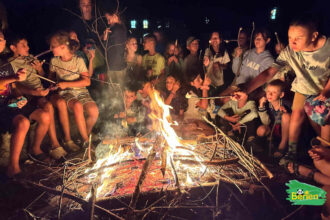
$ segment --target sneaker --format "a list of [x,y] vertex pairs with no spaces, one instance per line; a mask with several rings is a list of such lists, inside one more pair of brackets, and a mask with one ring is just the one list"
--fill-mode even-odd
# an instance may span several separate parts
[[80,150],[80,147],[71,140],[70,141],[64,142],[64,146],[68,151],[72,152],[76,152]]
[[67,155],[67,153],[62,146],[59,146],[59,147],[52,149],[49,151],[49,155],[56,160],[57,160]]

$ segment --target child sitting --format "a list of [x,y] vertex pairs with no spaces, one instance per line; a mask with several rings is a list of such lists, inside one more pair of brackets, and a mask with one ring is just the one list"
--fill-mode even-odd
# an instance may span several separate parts
[[214,129],[207,124],[203,118],[206,114],[206,110],[208,106],[208,100],[202,98],[207,98],[208,94],[209,86],[211,82],[210,79],[205,76],[204,81],[201,77],[201,74],[203,71],[201,66],[197,66],[192,68],[192,72],[187,79],[188,85],[188,90],[187,88],[188,94],[185,96],[188,97],[188,105],[187,109],[184,113],[184,123],[182,123],[182,132],[183,132],[182,136],[186,136],[197,135],[202,133],[206,135],[211,135],[214,133]]
[[[80,149],[71,139],[68,113],[67,108],[74,113],[76,124],[83,141],[83,147],[87,147],[89,145],[88,136],[91,132],[98,118],[98,108],[94,101],[91,97],[86,87],[90,85],[90,80],[87,68],[82,58],[73,54],[72,40],[69,39],[69,35],[67,32],[59,31],[51,37],[50,43],[50,47],[54,55],[51,61],[50,70],[50,77],[59,81],[57,85],[59,89],[59,92],[51,97],[52,102],[57,108],[59,112],[59,118],[64,132],[65,140],[64,146],[71,151],[76,151]],[[84,113],[86,113],[86,119],[84,114]]]
[[49,94],[49,89],[44,89],[38,75],[45,75],[44,71],[42,67],[42,63],[29,54],[29,48],[27,40],[21,36],[16,36],[11,38],[10,44],[10,48],[14,56],[10,60],[14,71],[16,72],[20,69],[24,68],[27,72],[27,76],[24,81],[16,82],[16,85],[20,92],[28,98],[28,101],[34,105],[39,107],[49,114],[50,118],[50,125],[48,131],[51,143],[51,148],[49,154],[55,159],[59,159],[67,154],[63,147],[59,143],[56,134],[54,116],[54,110],[52,105],[45,97]]
[[[1,123],[0,131],[3,132],[12,131],[9,162],[6,173],[8,177],[12,177],[18,175],[21,171],[19,163],[20,155],[24,142],[30,126],[30,121],[36,121],[38,124],[32,147],[32,153],[37,160],[45,160],[47,158],[40,148],[41,143],[49,127],[49,114],[41,109],[39,109],[27,102],[27,100],[15,95],[12,89],[14,83],[20,81],[24,81],[27,75],[26,70],[22,69],[18,70],[16,74],[14,72],[10,64],[0,58],[0,125]],[[4,50],[6,42],[3,34],[0,30],[0,53]]]
[[[262,97],[259,102],[258,113],[262,123],[262,125],[258,127],[257,132],[258,137],[268,136],[269,135],[274,136],[278,139],[280,139],[280,142],[278,146],[278,150],[274,153],[274,157],[277,158],[282,157],[287,145],[288,141],[289,131],[290,113],[290,108],[282,103],[282,99],[284,95],[285,83],[278,79],[272,81],[267,85],[266,90],[266,97]],[[266,105],[267,100],[269,102],[269,106]]]
[[125,133],[129,136],[135,136],[139,134],[142,134],[146,132],[146,108],[142,103],[141,101],[137,100],[137,93],[138,89],[139,89],[137,85],[131,84],[126,87],[124,93],[124,97],[125,111],[120,112],[119,114],[115,114],[114,117],[116,119],[121,119],[121,123],[122,127],[126,132]]
[[186,98],[185,97],[185,90],[181,85],[180,81],[177,76],[173,75],[169,75],[166,79],[166,88],[162,95],[163,95],[165,102],[165,104],[172,106],[173,109],[171,109],[171,115],[174,120],[183,120],[183,116],[188,106],[188,102]]
[[[245,140],[244,135],[247,139],[247,146],[252,148],[256,152],[261,150],[255,143],[256,130],[258,123],[258,115],[255,103],[254,101],[248,101],[248,94],[241,92],[235,92],[231,100],[229,101],[220,108],[217,114],[228,122],[232,128],[234,132],[239,134],[242,139],[243,144]],[[231,110],[233,114],[227,114],[225,110]],[[246,135],[241,131],[243,126],[245,129]],[[230,135],[233,136],[233,134]]]

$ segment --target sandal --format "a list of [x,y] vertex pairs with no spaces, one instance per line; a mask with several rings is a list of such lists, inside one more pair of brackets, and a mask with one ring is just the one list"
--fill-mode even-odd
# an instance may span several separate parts
[[289,172],[288,168],[288,164],[291,162],[293,162],[293,164],[296,160],[296,155],[289,151],[280,159],[279,164],[281,166],[288,172]]
[[57,147],[53,149],[52,149],[49,151],[49,155],[56,160],[57,160],[67,155],[67,153],[62,146],[58,146],[60,147]]
[[285,149],[278,149],[273,153],[273,157],[276,159],[279,159],[283,157],[285,152]]
[[[315,168],[311,168],[304,165],[302,165],[298,163],[293,163],[293,167],[294,173],[293,173],[297,178],[307,181],[314,181],[314,174],[319,171]],[[311,170],[308,174],[307,176],[301,175],[299,171],[299,166],[303,166]]]

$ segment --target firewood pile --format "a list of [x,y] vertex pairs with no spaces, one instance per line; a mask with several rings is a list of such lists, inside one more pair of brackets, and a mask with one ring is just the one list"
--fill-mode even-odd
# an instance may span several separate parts
[[[166,121],[167,115],[157,112],[154,117],[159,118],[156,131],[141,137],[115,138],[105,138],[95,150],[96,161],[92,160],[92,147],[87,148],[84,156],[68,160],[61,166],[49,166],[39,165],[38,174],[33,175],[21,182],[29,186],[39,189],[48,195],[47,200],[47,207],[43,206],[42,209],[33,209],[32,205],[26,211],[31,216],[42,216],[47,219],[60,218],[77,209],[87,211],[92,219],[96,216],[105,215],[115,219],[141,219],[146,218],[150,215],[156,215],[160,218],[176,218],[183,219],[169,214],[167,210],[180,209],[207,209],[212,211],[214,217],[220,214],[221,207],[225,205],[218,202],[218,189],[221,183],[228,183],[234,185],[240,192],[253,184],[258,184],[263,177],[273,178],[272,173],[257,159],[236,142],[231,139],[211,122],[204,118],[215,130],[215,134],[211,136],[200,135],[193,140],[183,140],[176,135],[170,124]],[[206,194],[203,199],[194,200],[189,195],[195,188],[217,190],[215,204],[209,205],[204,202],[212,193]],[[40,198],[36,198],[32,203],[36,204]],[[117,201],[108,203],[104,207],[105,201]],[[157,194],[156,198],[150,195]]]

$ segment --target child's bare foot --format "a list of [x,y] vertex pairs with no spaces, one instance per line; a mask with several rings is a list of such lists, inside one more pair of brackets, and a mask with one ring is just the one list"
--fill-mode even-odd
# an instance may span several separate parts
[[314,174],[316,171],[312,169],[306,167],[302,165],[300,165],[296,163],[290,162],[288,165],[288,170],[291,174],[295,174],[296,176],[301,178],[303,179],[310,180],[314,180]]

